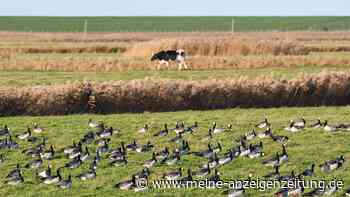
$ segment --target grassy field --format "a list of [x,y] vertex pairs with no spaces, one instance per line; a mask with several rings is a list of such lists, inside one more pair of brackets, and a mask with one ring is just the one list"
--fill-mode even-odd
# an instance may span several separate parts
[[208,31],[231,31],[232,27],[232,18],[234,18],[234,31],[271,31],[275,30],[282,31],[305,30],[319,31],[336,30],[348,30],[350,27],[349,25],[350,17],[330,17],[326,16],[320,17],[243,17],[230,16],[224,17],[138,17],[26,17],[6,17],[0,17],[0,31],[55,32],[82,32],[84,29],[84,21],[88,19],[88,31],[91,32],[184,32],[199,31],[203,32]]
[[[88,119],[101,120],[107,124],[121,130],[120,134],[112,135],[111,147],[115,148],[123,141],[127,144],[134,139],[139,143],[145,143],[149,140],[155,144],[155,150],[159,151],[167,145],[172,151],[176,145],[168,141],[174,133],[167,137],[157,138],[151,136],[165,123],[169,123],[172,127],[175,121],[184,121],[189,125],[195,121],[199,121],[199,130],[192,135],[186,135],[185,139],[189,141],[192,151],[199,151],[206,148],[207,142],[200,141],[207,133],[208,127],[216,120],[219,126],[231,123],[233,127],[232,131],[215,135],[211,143],[220,142],[223,146],[223,150],[219,155],[237,144],[234,140],[251,128],[251,124],[260,121],[266,115],[271,120],[273,133],[289,136],[287,150],[289,154],[289,161],[281,167],[281,174],[287,174],[294,170],[299,173],[314,162],[316,166],[316,176],[311,179],[324,180],[338,179],[343,180],[345,189],[350,185],[349,162],[347,160],[342,168],[333,172],[326,174],[320,171],[318,165],[326,160],[333,159],[338,155],[344,154],[346,160],[350,158],[348,138],[350,133],[344,132],[332,134],[322,130],[312,129],[307,129],[299,133],[292,134],[282,130],[288,124],[289,120],[304,116],[309,124],[319,117],[324,120],[326,119],[331,123],[350,122],[349,115],[350,107],[321,107],[317,108],[283,108],[261,109],[240,109],[209,111],[185,111],[181,112],[130,114],[99,116],[101,115],[84,115],[37,117],[12,117],[0,118],[1,125],[8,124],[14,135],[24,131],[32,122],[38,122],[46,131],[42,134],[34,134],[48,138],[48,144],[53,144],[57,150],[71,144],[73,140],[78,141],[88,130],[87,123]],[[140,196],[144,195],[151,196],[201,196],[216,196],[224,190],[181,189],[151,190],[146,193],[135,193],[131,191],[121,191],[112,187],[118,182],[128,179],[132,173],[138,172],[142,167],[143,162],[151,157],[151,153],[129,153],[129,163],[127,167],[110,167],[106,159],[101,162],[97,170],[97,179],[84,182],[73,177],[73,186],[71,190],[61,190],[54,186],[48,186],[39,182],[35,179],[34,170],[23,169],[25,183],[19,187],[0,184],[0,193],[5,196],[112,196]],[[281,145],[269,139],[263,139],[265,157],[256,159],[240,158],[218,169],[223,180],[246,179],[249,173],[255,178],[260,177],[272,171],[271,167],[266,167],[261,164],[262,160],[272,157],[276,151],[281,151]],[[190,155],[185,155],[179,164],[172,166],[157,165],[151,168],[151,180],[160,179],[163,173],[183,167],[185,170],[189,168],[197,170],[199,165],[204,164],[206,160]],[[12,151],[0,151],[6,155],[6,161],[1,166],[2,178],[18,163],[24,165],[30,158],[22,155],[18,150]],[[56,159],[49,162],[45,161],[44,166],[51,164],[55,170],[68,161],[62,154],[58,154]],[[247,191],[247,196],[271,196],[278,188],[263,192],[251,189]],[[88,168],[90,160],[81,167],[73,170],[64,169],[63,174],[65,178],[69,174],[76,175]],[[147,123],[151,126],[150,133],[143,135],[136,133],[136,130]],[[16,139],[22,150],[31,144]],[[92,153],[96,145],[88,145]],[[250,142],[255,144],[260,141],[256,139]],[[336,196],[341,196],[342,192],[338,192]]]

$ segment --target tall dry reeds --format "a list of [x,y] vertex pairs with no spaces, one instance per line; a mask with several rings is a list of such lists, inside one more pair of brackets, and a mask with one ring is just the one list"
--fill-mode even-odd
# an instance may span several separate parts
[[[148,41],[157,39],[172,38],[205,38],[228,37],[232,37],[231,32],[131,32],[125,33],[121,32],[119,33],[115,32],[97,33],[92,32],[85,35],[81,33],[69,33],[67,32],[55,33],[25,32],[12,32],[0,31],[1,41],[11,42],[16,41],[55,42],[110,42],[121,41],[125,42],[144,41]],[[319,41],[324,40],[343,41],[350,40],[350,31],[331,31],[327,32],[293,31],[291,32],[237,32],[232,35],[236,38],[244,38],[267,39],[289,39],[303,41]]]
[[[4,89],[0,90],[0,116],[17,115],[41,115],[83,113],[93,112],[100,113],[110,113],[156,111],[196,110],[217,109],[240,107],[266,107],[299,106],[342,105],[350,105],[350,72],[335,72],[333,73],[323,73],[316,75],[300,76],[299,78],[291,80],[280,80],[268,78],[258,78],[254,80],[243,78],[232,80],[211,80],[197,81],[175,80],[157,80],[151,79],[127,81],[121,81],[99,84],[90,84],[86,83],[69,85],[36,87],[16,89]],[[93,109],[88,105],[92,103],[91,98],[93,98]]]
[[150,57],[152,54],[162,50],[176,49],[180,48],[185,50],[188,55],[195,56],[220,56],[255,55],[307,55],[309,51],[306,50],[302,47],[291,41],[285,40],[268,40],[246,39],[222,37],[220,38],[183,38],[163,39],[155,41],[137,43],[126,50],[125,55],[129,57]]
[[[157,62],[151,62],[150,60],[141,58],[127,58],[118,56],[106,58],[84,58],[71,56],[73,57],[62,59],[53,59],[41,57],[34,59],[17,59],[4,62],[0,62],[0,69],[11,70],[11,69],[20,70],[32,70],[55,71],[68,71],[97,72],[120,71],[143,70],[155,70]],[[350,58],[346,57],[339,57],[330,55],[318,56],[273,56],[243,56],[221,57],[200,56],[196,56],[188,58],[187,63],[195,70],[219,69],[262,68],[274,67],[285,68],[296,66],[329,66],[350,65]],[[175,63],[172,63],[172,69],[176,69]]]
[[11,88],[6,89],[4,88],[0,89],[0,116],[26,115],[49,115],[68,114],[85,113],[88,109],[87,103],[89,99],[89,89],[85,88],[85,84],[66,84],[68,85],[50,86],[40,86],[21,89]]

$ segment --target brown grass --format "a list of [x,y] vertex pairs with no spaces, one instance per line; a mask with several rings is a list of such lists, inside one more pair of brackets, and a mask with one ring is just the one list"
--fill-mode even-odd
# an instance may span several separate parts
[[285,40],[264,40],[248,39],[244,39],[228,38],[224,37],[222,38],[202,38],[180,39],[176,38],[172,39],[163,39],[161,40],[137,43],[128,49],[125,53],[126,56],[131,57],[150,57],[154,53],[163,50],[176,49],[180,48],[185,50],[188,55],[195,56],[199,55],[202,56],[222,56],[245,55],[307,55],[309,52],[302,47],[291,41]]
[[[128,42],[141,41],[148,41],[158,39],[181,37],[182,38],[205,38],[228,37],[232,37],[232,33],[222,32],[162,32],[164,33],[156,32],[140,32],[118,33],[89,33],[85,36],[81,33],[50,33],[28,32],[5,32],[0,32],[1,41],[9,42],[18,41],[24,41],[55,42],[105,42],[124,41]],[[350,31],[317,32],[294,31],[296,32],[238,32],[233,34],[234,37],[239,38],[273,39],[287,39],[303,41],[320,41],[324,40],[335,41],[350,41]]]
[[110,113],[156,111],[197,110],[230,108],[239,107],[265,107],[298,106],[341,105],[346,105],[350,104],[350,72],[335,72],[333,73],[323,73],[312,76],[300,76],[299,78],[291,80],[279,80],[268,78],[258,78],[254,80],[243,78],[232,80],[206,80],[202,81],[170,80],[155,80],[151,79],[128,81],[119,81],[111,83],[99,84],[90,84],[88,83],[56,86],[48,86],[17,89],[4,89],[0,90],[0,116],[17,115],[38,115],[84,113],[92,112],[101,113]]
[[[93,58],[72,57],[61,59],[40,58],[30,59],[10,59],[6,61],[0,61],[0,70],[32,70],[55,71],[78,71],[87,72],[91,71],[96,72],[121,71],[142,70],[152,70],[156,69],[156,62],[152,62],[147,58],[130,58],[132,59],[121,57]],[[273,56],[244,56],[222,57],[195,56],[188,59],[188,64],[195,70],[220,69],[263,68],[274,67],[286,68],[296,66],[343,66],[350,65],[350,58],[346,57],[339,57],[330,55],[326,56]],[[172,69],[176,69],[175,63],[172,63]]]

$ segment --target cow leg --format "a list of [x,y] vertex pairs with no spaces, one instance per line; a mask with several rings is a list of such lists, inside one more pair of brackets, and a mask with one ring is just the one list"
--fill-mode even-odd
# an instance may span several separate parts
[[167,69],[168,71],[169,69],[169,61],[165,61],[165,62]]
[[183,61],[184,67],[186,71],[188,68],[188,67],[185,61]]
[[157,70],[160,70],[161,68],[161,64],[162,66],[163,62],[161,59],[158,63],[157,68]]

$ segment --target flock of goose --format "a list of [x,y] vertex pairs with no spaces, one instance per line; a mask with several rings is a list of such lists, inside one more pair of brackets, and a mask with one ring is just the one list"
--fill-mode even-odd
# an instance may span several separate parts
[[[286,145],[289,137],[273,133],[270,121],[266,118],[261,122],[255,124],[252,130],[239,137],[229,149],[225,151],[220,143],[213,144],[209,141],[221,133],[232,132],[232,125],[221,127],[217,126],[216,121],[208,130],[208,134],[201,139],[204,142],[209,142],[207,149],[192,151],[190,142],[183,136],[195,134],[199,129],[199,125],[196,121],[193,125],[186,126],[184,122],[177,122],[173,128],[168,128],[167,124],[160,130],[153,134],[153,139],[166,138],[177,147],[173,150],[167,147],[161,150],[157,150],[155,145],[150,141],[144,144],[138,144],[134,139],[129,145],[121,141],[120,146],[112,148],[110,144],[114,137],[120,130],[107,126],[102,122],[95,122],[90,119],[87,125],[89,131],[80,139],[61,150],[55,150],[53,145],[47,144],[47,139],[38,136],[46,130],[41,128],[36,123],[21,134],[13,135],[13,131],[6,125],[0,130],[0,150],[21,150],[21,154],[27,155],[28,161],[24,165],[18,163],[14,169],[5,177],[4,183],[11,185],[19,185],[25,183],[25,177],[23,177],[22,170],[32,170],[39,181],[43,184],[56,185],[61,188],[67,189],[72,187],[73,179],[71,174],[63,178],[61,174],[62,170],[78,168],[84,163],[89,163],[89,169],[74,176],[75,181],[94,179],[98,176],[97,170],[101,160],[109,160],[110,166],[128,166],[128,154],[133,151],[139,153],[151,152],[152,156],[149,160],[143,161],[143,165],[138,173],[133,174],[126,180],[116,183],[115,187],[124,190],[144,190],[148,187],[138,188],[136,182],[140,179],[148,179],[152,171],[152,167],[158,165],[170,166],[180,163],[183,156],[192,155],[208,159],[197,170],[187,169],[186,174],[181,167],[174,171],[165,172],[159,179],[176,180],[180,183],[205,178],[211,181],[221,180],[219,170],[220,166],[228,165],[241,157],[251,159],[265,156],[263,140],[256,144],[250,143],[251,140],[269,138],[276,142],[281,144],[281,152],[276,152],[273,157],[263,160],[261,165],[271,166],[271,172],[265,175],[263,179],[274,180],[301,180],[305,177],[314,177],[315,162],[303,171],[297,174],[294,170],[287,174],[280,174],[279,170],[280,166],[289,161],[289,156]],[[299,120],[290,122],[288,126],[284,128],[285,131],[294,133],[302,131],[306,128],[323,129],[327,132],[350,131],[350,124],[329,125],[327,121],[322,122],[319,118],[315,123],[307,125],[304,117]],[[276,192],[275,196],[297,196],[301,195],[310,196],[320,196],[333,195],[339,188],[329,185],[325,188],[317,188],[310,192],[304,192],[304,187],[300,185],[293,188],[283,188]],[[339,155],[318,165],[322,172],[331,172],[341,168],[345,161],[344,156]],[[60,158],[56,155],[63,155],[70,160],[62,166],[54,170],[51,165],[45,166],[45,160],[51,161]],[[223,193],[229,196],[245,196],[245,187],[228,189]],[[140,129],[136,131],[140,135],[150,132],[150,127],[146,124]],[[11,159],[3,152],[0,156],[0,165]],[[26,141],[32,144],[31,148],[21,149],[21,141]],[[98,147],[94,152],[89,144],[94,144]],[[343,193],[350,197],[350,188]],[[176,133],[175,137],[169,137],[171,132]]]

